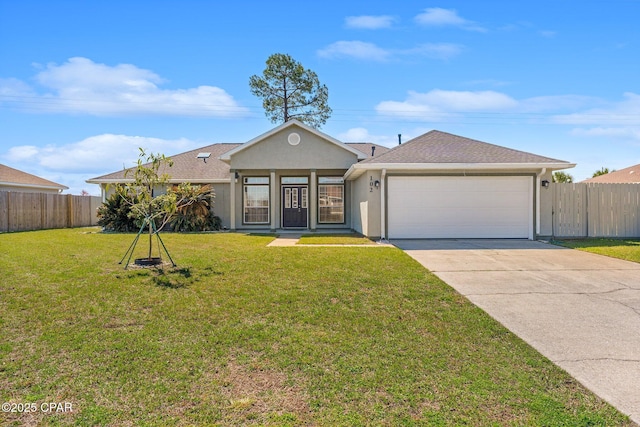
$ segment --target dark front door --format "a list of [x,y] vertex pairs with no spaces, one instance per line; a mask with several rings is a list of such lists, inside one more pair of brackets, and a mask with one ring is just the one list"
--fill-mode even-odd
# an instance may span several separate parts
[[282,190],[283,228],[292,227],[307,228],[308,206],[308,186],[304,185],[283,185]]

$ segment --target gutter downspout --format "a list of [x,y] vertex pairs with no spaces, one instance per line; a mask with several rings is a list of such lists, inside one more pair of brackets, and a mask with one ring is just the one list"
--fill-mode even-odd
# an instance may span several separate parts
[[380,225],[381,229],[381,233],[380,240],[387,240],[386,223],[386,174],[387,170],[382,168],[381,176],[380,189],[381,193],[380,198],[381,196],[381,216],[380,214],[381,221]]
[[541,214],[541,176],[546,173],[547,168],[542,168],[540,172],[536,174],[536,187],[535,191],[536,197],[535,204],[536,202],[536,231],[535,229],[536,236],[534,236],[534,240],[540,234],[541,224],[540,212]]

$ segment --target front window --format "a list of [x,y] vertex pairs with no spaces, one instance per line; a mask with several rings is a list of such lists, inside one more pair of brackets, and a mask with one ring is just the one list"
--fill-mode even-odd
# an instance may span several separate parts
[[269,177],[244,177],[244,203],[243,222],[247,224],[269,224]]
[[318,208],[319,212],[318,219],[319,223],[344,223],[344,186],[342,178],[332,177],[320,177],[318,181]]

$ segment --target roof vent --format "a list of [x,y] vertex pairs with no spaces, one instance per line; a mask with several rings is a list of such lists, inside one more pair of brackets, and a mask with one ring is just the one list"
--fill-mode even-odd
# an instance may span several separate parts
[[402,143],[402,134],[398,134],[398,145],[401,145]]
[[198,153],[197,158],[199,159],[203,159],[204,163],[206,163],[206,161],[211,155],[211,153],[209,152],[200,152],[202,153]]
[[372,158],[375,154],[375,151],[376,147],[372,145],[371,150],[371,156]]

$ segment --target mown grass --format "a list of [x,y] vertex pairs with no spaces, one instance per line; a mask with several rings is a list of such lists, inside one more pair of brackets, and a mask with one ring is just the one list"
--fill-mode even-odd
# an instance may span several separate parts
[[301,236],[298,244],[311,244],[344,245],[371,245],[376,243],[361,235],[353,233],[349,233],[347,234],[328,234],[306,235]]
[[570,239],[554,240],[552,243],[567,247],[612,257],[640,263],[640,239],[615,239],[593,238],[587,239]]
[[72,402],[72,414],[0,414],[2,425],[137,425],[160,426],[207,425],[426,425],[430,426],[491,425],[601,426],[632,425],[623,416],[396,248],[367,249],[348,247],[265,247],[273,237],[236,234],[164,234],[164,240],[179,267],[162,270],[124,270],[117,264],[134,236],[125,234],[88,234],[82,229],[0,234],[0,401],[5,402]]

